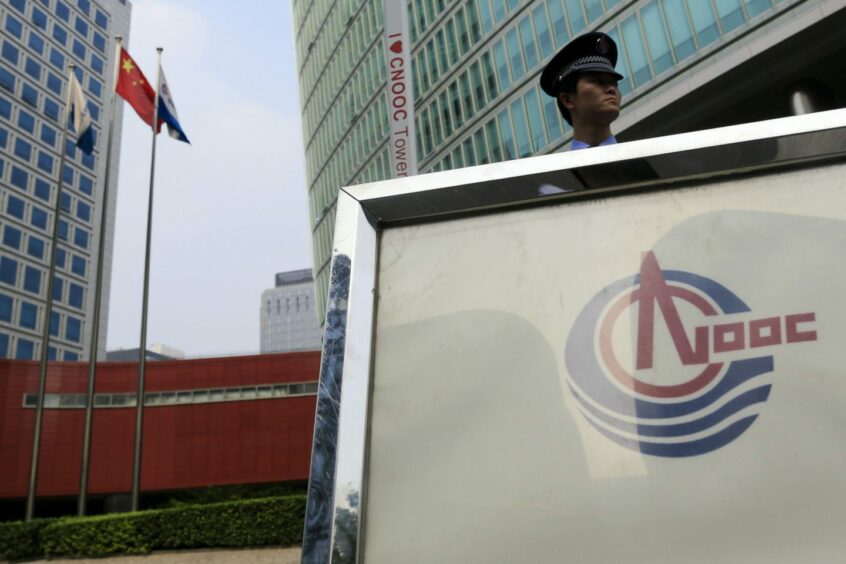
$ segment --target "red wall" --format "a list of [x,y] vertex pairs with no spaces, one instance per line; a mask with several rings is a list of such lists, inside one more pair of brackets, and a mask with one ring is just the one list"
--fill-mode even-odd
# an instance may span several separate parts
[[[316,401],[313,396],[259,399],[202,404],[145,407],[144,414],[141,491],[167,490],[230,484],[307,480]],[[240,357],[150,362],[146,363],[146,388],[147,392],[318,381],[320,352],[307,352]],[[0,498],[26,497],[36,409],[22,407],[24,393],[37,393],[39,363],[27,361],[0,360]],[[85,409],[44,409],[37,496],[69,496],[78,494]],[[131,491],[135,407],[121,408],[98,408],[94,410],[89,491],[93,494]],[[137,363],[99,363],[97,370],[96,393],[136,392]],[[47,393],[85,393],[88,367],[86,363],[50,363],[47,380]]]

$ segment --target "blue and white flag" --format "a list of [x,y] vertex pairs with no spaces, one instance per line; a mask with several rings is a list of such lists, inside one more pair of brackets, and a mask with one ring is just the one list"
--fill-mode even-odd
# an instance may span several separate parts
[[179,123],[175,105],[162,68],[160,67],[159,71],[160,75],[159,104],[158,102],[158,118],[166,124],[168,129],[169,135],[173,138],[191,144]]
[[80,85],[74,73],[71,73],[69,84],[70,103],[69,107],[70,111],[69,118],[77,137],[76,144],[85,154],[89,155],[92,153],[94,145],[94,130],[92,126],[92,122],[87,103]]

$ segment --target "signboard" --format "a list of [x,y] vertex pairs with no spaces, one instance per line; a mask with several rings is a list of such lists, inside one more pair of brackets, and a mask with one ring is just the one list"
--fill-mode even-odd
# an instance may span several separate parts
[[385,37],[384,37],[387,85],[388,112],[390,119],[390,134],[391,176],[396,178],[417,175],[417,159],[412,68],[410,63],[412,42],[410,41],[408,21],[408,6],[406,1],[384,0]]
[[331,534],[333,562],[760,562],[837,561],[846,548],[840,529],[845,519],[846,390],[838,355],[846,330],[845,267],[839,257],[846,243],[846,110],[821,114],[422,177],[355,188],[339,214],[336,258],[349,269]]

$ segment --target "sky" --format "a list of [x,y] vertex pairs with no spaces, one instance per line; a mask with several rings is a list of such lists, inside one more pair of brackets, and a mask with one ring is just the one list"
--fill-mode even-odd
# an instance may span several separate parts
[[[276,272],[312,267],[312,261],[291,7],[287,0],[252,0],[243,3],[224,0],[133,0],[128,51],[151,82],[155,80],[157,46],[163,48],[162,63],[183,129],[191,141],[190,146],[161,134],[157,139],[147,341],[181,349],[190,357],[257,353],[259,349],[259,313],[262,290],[273,287]],[[150,130],[127,104],[124,110],[107,344],[107,350],[139,347],[151,147]]]

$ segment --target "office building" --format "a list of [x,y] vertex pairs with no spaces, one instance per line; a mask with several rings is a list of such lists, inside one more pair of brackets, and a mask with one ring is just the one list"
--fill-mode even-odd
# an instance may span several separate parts
[[[0,0],[0,207],[0,357],[28,360],[40,358],[56,198],[61,198],[57,266],[53,296],[49,358],[70,361],[88,358],[96,275],[111,98],[115,34],[128,38],[131,5],[124,0]],[[72,138],[61,146],[68,85],[69,65],[73,63],[87,99],[96,137],[94,152],[88,157],[76,148]],[[114,157],[111,163],[104,270],[104,283],[98,349],[104,355],[107,330],[109,288],[119,159]],[[114,155],[119,155],[122,109],[118,103],[115,120]],[[63,171],[59,171],[61,151],[67,152]],[[62,177],[61,195],[57,189],[58,176]]]
[[321,346],[321,335],[315,308],[315,298],[314,283],[311,268],[275,274],[275,287],[264,291],[261,300],[260,320],[261,334],[260,352],[264,354],[278,352],[311,351],[319,350]]
[[[313,352],[186,360],[163,360],[148,364],[148,382],[145,397],[142,497],[164,495],[168,492],[234,484],[301,483],[307,480],[314,422],[320,352]],[[36,516],[75,513],[80,478],[88,363],[64,363],[61,371],[48,373]],[[133,433],[136,411],[137,349],[132,362],[109,362],[101,364],[94,401],[95,410],[88,490],[92,512],[101,512],[104,499],[131,491],[133,467]],[[0,381],[0,420],[4,421],[4,440],[0,444],[0,520],[18,519],[23,515],[30,461],[28,454],[32,441],[39,368],[38,362],[0,359],[0,373],[7,376]]]
[[[421,174],[566,150],[573,132],[559,116],[554,100],[543,95],[538,86],[539,73],[552,55],[573,37],[592,30],[605,31],[615,39],[621,52],[617,67],[626,78],[621,84],[624,111],[612,128],[620,141],[786,116],[792,113],[846,105],[846,76],[840,70],[846,50],[846,1],[834,0],[409,0],[418,160]],[[387,178],[389,173],[388,124],[381,0],[293,1],[317,294],[320,320],[324,315],[329,276],[336,197],[340,187]]]

